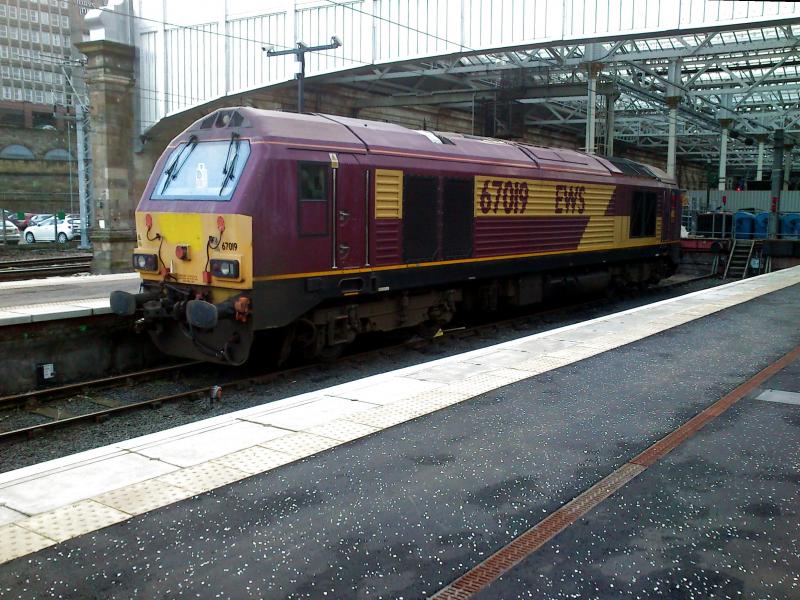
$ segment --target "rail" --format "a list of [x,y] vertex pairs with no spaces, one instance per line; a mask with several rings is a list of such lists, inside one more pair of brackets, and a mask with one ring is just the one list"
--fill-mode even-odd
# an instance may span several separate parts
[[0,281],[14,281],[88,272],[91,270],[92,254],[83,254],[61,257],[25,259],[20,259],[4,261],[0,261]]

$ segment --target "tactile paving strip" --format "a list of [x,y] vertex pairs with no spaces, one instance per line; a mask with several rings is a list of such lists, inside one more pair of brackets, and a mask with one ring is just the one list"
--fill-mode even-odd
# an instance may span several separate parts
[[255,446],[232,453],[211,461],[215,463],[251,474],[261,473],[296,460],[295,456],[287,453],[259,446]]
[[20,526],[57,541],[63,541],[128,519],[131,515],[100,503],[94,500],[86,500],[33,516],[17,523]]
[[156,479],[195,493],[202,493],[225,485],[249,476],[246,472],[228,467],[213,461],[165,474]]
[[155,479],[151,479],[114,490],[95,497],[96,501],[131,515],[138,515],[174,503],[192,496],[194,492]]
[[365,424],[355,422],[344,419],[339,419],[307,429],[305,433],[331,438],[343,442],[351,441],[371,434],[379,430],[378,429]]
[[13,523],[0,526],[0,564],[18,557],[43,549],[56,543],[56,541]]
[[360,413],[349,417],[348,420],[363,424],[380,429],[390,427],[415,418],[426,413],[420,413],[420,409],[406,408],[397,404],[393,404]]
[[[325,450],[339,444],[337,440],[321,436],[303,432],[298,432],[276,438],[262,444],[264,447],[291,455],[296,458],[300,458],[309,456]],[[367,413],[371,411],[364,411],[364,413],[357,413],[358,415]]]
[[471,397],[496,390],[502,387],[530,377],[530,374],[522,371],[516,368],[499,368],[488,373],[479,375],[451,385],[446,391],[459,394],[466,394]]

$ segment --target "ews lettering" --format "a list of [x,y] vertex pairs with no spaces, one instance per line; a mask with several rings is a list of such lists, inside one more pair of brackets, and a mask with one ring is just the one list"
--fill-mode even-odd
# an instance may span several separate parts
[[586,206],[584,197],[585,191],[585,186],[577,186],[557,185],[555,195],[555,213],[566,214],[584,213]]

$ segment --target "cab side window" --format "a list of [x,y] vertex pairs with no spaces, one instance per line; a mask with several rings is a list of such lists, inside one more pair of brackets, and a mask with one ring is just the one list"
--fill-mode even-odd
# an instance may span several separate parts
[[330,169],[327,164],[317,163],[298,163],[297,196],[298,224],[298,234],[303,237],[318,236],[328,236],[329,190]]
[[649,192],[635,191],[632,196],[630,220],[630,238],[636,238],[651,237],[655,236],[656,228],[657,204],[657,193]]

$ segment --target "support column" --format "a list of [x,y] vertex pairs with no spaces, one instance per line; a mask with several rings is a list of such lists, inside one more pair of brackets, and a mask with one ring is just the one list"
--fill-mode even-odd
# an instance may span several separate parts
[[783,180],[782,191],[788,191],[789,187],[789,183],[792,167],[792,145],[785,145],[784,163],[784,167]]
[[726,176],[727,146],[730,122],[727,120],[721,120],[722,129],[720,145],[720,152],[718,178],[718,190],[725,190],[726,184]]
[[782,184],[784,155],[784,134],[783,130],[776,130],[774,134],[773,163],[771,178],[771,211],[769,216],[768,229],[770,238],[776,238],[778,233],[778,214],[780,210],[780,199]]
[[756,181],[761,181],[763,177],[764,144],[765,145],[766,136],[760,135],[757,138],[758,145],[757,156],[756,177]]
[[597,76],[601,69],[602,65],[598,63],[589,63],[587,66],[588,71],[587,98],[588,102],[587,107],[587,112],[585,138],[585,151],[589,154],[595,154],[596,134],[596,102]]
[[667,174],[677,180],[676,169],[677,129],[677,110],[680,103],[683,92],[681,85],[681,60],[675,60],[669,63],[668,72],[668,82],[666,93],[666,100],[669,110],[669,118],[667,164]]
[[595,119],[596,107],[595,103],[596,97],[596,78],[590,75],[588,82],[588,100],[586,120],[585,141],[585,150],[587,154],[595,154]]
[[667,155],[667,173],[671,178],[676,178],[676,158],[677,136],[677,109],[680,99],[679,97],[669,97],[666,99],[669,107],[668,150]]
[[606,157],[614,157],[614,140],[615,118],[615,103],[619,96],[615,94],[608,94],[606,97]]
[[87,56],[86,81],[88,86],[92,125],[90,139],[92,153],[94,200],[91,241],[95,251],[92,267],[94,273],[122,272],[131,270],[131,252],[136,243],[134,213],[137,201],[132,189],[134,178],[134,70],[135,48],[130,45],[108,40],[96,40],[77,44],[78,50]]

